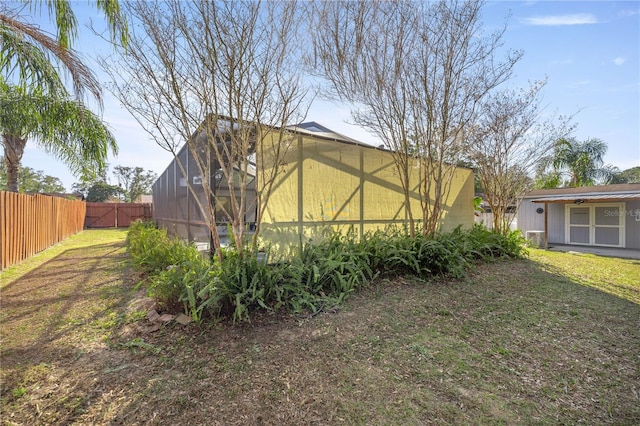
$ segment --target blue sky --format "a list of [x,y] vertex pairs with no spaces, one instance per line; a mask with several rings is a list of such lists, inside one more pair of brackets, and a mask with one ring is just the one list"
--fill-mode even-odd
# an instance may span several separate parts
[[[504,36],[505,48],[524,50],[524,56],[515,69],[515,77],[510,84],[515,87],[526,87],[530,81],[548,78],[543,100],[547,114],[575,115],[576,129],[573,134],[579,140],[594,137],[604,141],[610,146],[605,161],[623,170],[640,164],[640,1],[489,1],[484,10],[485,30],[490,31],[499,27],[509,17],[507,30]],[[160,174],[171,160],[171,156],[155,144],[110,94],[105,91],[104,119],[116,136],[120,149],[118,156],[109,160],[111,165],[140,166]],[[378,144],[376,140],[363,129],[348,124],[349,112],[347,107],[316,100],[309,112],[306,121],[317,121],[334,130],[367,143]],[[39,150],[35,144],[27,144],[22,164],[60,178],[68,190],[76,180],[63,164]],[[106,78],[92,59],[98,54],[108,53],[110,49],[87,29],[81,29],[81,39],[75,46],[96,71],[101,81],[106,82]],[[101,18],[84,2],[77,2],[78,21],[85,26],[92,18],[97,27]],[[47,18],[38,18],[31,21],[48,27]]]

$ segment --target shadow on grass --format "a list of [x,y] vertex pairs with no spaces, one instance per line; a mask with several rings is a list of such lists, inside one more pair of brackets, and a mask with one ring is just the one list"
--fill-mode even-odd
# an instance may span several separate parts
[[[104,353],[108,348],[106,344],[122,318],[124,309],[133,295],[129,271],[127,267],[123,241],[80,248],[68,249],[5,286],[1,290],[2,310],[0,314],[2,345],[0,352],[2,360],[2,406],[5,413],[5,403],[11,404],[23,392],[39,392],[33,390],[53,386],[50,381],[61,371],[75,365],[78,371],[64,371],[79,378],[92,371],[92,366],[85,363],[89,360],[108,359],[110,355]],[[67,389],[69,395],[74,395],[73,391]]]
[[[14,364],[2,366],[13,370],[8,392],[3,391],[3,407],[7,400],[16,414],[15,422],[117,424],[169,423],[181,424],[247,424],[418,424],[529,423],[558,424],[593,423],[636,424],[640,419],[637,378],[640,374],[640,306],[573,281],[530,260],[513,260],[478,266],[465,281],[437,279],[427,283],[401,279],[381,281],[353,296],[337,313],[323,313],[307,321],[254,321],[251,325],[187,327],[167,326],[141,340],[129,340],[118,350],[100,344],[84,353],[84,339],[91,338],[95,324],[122,312],[132,293],[126,270],[122,265],[118,245],[106,245],[92,254],[84,250],[68,253],[66,259],[83,268],[92,284],[87,286],[82,274],[74,269],[68,296],[50,294],[41,309],[49,307],[54,316],[29,342],[12,354]],[[50,293],[57,287],[51,269],[29,280],[48,279]],[[24,400],[11,396],[11,389],[26,387]],[[98,330],[97,335],[109,339],[116,326]],[[24,300],[13,301],[11,309],[26,310]],[[29,295],[25,288],[13,287],[14,294]],[[76,318],[77,307],[88,316]],[[93,312],[85,300],[98,307]],[[11,313],[14,322],[21,318]]]

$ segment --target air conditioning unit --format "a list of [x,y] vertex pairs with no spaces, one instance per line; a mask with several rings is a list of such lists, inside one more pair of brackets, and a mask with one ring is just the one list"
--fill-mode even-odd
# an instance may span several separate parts
[[525,237],[529,244],[534,247],[539,248],[545,248],[545,231],[535,230],[526,231]]

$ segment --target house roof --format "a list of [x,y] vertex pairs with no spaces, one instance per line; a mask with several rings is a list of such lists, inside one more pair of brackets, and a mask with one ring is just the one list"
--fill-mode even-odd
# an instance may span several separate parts
[[73,199],[83,201],[85,198],[83,194],[79,193],[66,193],[52,192],[48,193],[34,192],[28,192],[25,194],[32,195],[43,195],[68,199]]
[[634,199],[640,199],[640,184],[618,184],[616,185],[608,185],[572,188],[564,188],[537,190],[532,191],[526,194],[524,198],[536,202],[573,202],[581,200],[582,202],[593,201],[622,201]]

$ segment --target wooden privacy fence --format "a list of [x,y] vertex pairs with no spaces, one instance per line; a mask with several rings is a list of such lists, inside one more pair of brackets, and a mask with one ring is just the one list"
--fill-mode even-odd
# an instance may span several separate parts
[[85,228],[109,228],[116,227],[120,228],[129,226],[131,222],[137,219],[147,220],[152,218],[151,204],[147,203],[86,203],[87,206],[85,224]]
[[42,194],[30,195],[8,192],[0,192],[0,248],[1,270],[31,256],[82,230],[86,211],[86,205],[83,201],[71,200]]

